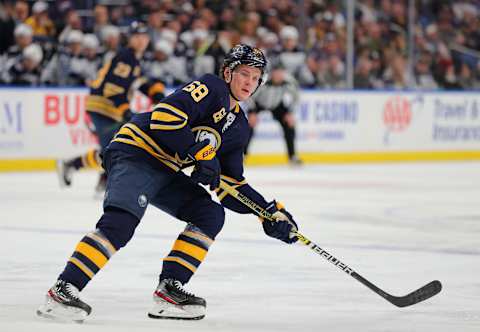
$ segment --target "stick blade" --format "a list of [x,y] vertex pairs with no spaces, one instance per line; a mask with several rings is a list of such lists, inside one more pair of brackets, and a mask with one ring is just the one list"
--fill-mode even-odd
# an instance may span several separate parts
[[399,307],[405,307],[421,302],[430,298],[439,293],[442,289],[442,285],[440,281],[435,280],[431,282],[416,290],[409,294],[402,297],[395,297],[391,302],[395,305]]

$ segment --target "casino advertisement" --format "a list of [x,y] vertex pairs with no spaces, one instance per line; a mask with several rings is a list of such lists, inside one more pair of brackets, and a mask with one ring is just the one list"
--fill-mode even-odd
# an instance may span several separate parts
[[[297,148],[301,152],[368,152],[423,151],[480,150],[480,97],[477,93],[429,92],[403,92],[399,91],[381,92],[335,91],[310,91],[302,91],[297,107],[295,108]],[[254,153],[284,153],[285,149],[280,126],[272,117],[269,112],[260,112],[260,122],[256,128],[250,151]]]

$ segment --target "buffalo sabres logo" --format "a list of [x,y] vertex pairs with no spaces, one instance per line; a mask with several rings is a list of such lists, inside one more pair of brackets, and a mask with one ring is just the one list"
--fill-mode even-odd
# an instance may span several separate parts
[[235,120],[236,119],[236,115],[232,113],[228,113],[226,120],[226,122],[223,127],[222,129],[222,133],[224,133],[230,126]]
[[214,147],[215,151],[216,151],[220,148],[221,142],[221,137],[219,133],[214,129],[210,127],[204,126],[193,127],[192,129],[195,139],[196,142],[200,142],[206,140],[208,140],[210,145]]
[[140,194],[142,195],[139,195],[138,199],[138,203],[141,208],[145,208],[147,206],[148,202],[147,196],[144,194]]

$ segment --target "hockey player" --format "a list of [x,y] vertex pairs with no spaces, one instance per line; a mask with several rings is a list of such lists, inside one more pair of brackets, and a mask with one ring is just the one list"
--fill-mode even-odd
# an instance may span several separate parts
[[256,127],[258,119],[258,113],[264,110],[270,110],[274,118],[281,125],[287,149],[289,163],[292,165],[300,165],[301,161],[296,154],[295,147],[295,121],[293,113],[293,109],[299,97],[299,87],[294,77],[289,74],[280,62],[277,62],[272,65],[270,76],[267,82],[260,88],[258,93],[252,98],[250,102],[253,106],[249,111],[248,116],[251,129],[249,140],[247,144],[246,153],[251,139],[254,134],[254,128]]
[[[282,205],[274,200],[267,203],[264,197],[249,185],[243,175],[243,152],[249,133],[248,122],[238,103],[247,99],[255,92],[262,79],[266,64],[265,58],[261,50],[242,44],[234,47],[226,56],[219,76],[207,74],[187,84],[165,98],[149,113],[137,114],[119,130],[106,150],[103,162],[108,175],[104,211],[94,230],[81,239],[64,270],[46,296],[46,302],[36,311],[40,316],[81,321],[91,312],[91,307],[79,298],[79,293],[117,250],[126,245],[143,216],[149,203],[187,224],[174,243],[171,251],[164,260],[157,287],[153,295],[154,305],[147,315],[152,318],[177,319],[202,319],[206,310],[206,301],[186,291],[184,287],[201,264],[224,223],[224,207],[243,214],[253,212],[218,188],[221,179],[232,185],[274,215],[276,221],[263,221],[263,230],[267,235],[288,243],[297,241],[295,221]],[[214,202],[209,193],[200,184],[206,185],[216,192],[221,204]],[[190,177],[180,170],[191,165],[195,166]]]
[[[84,168],[100,168],[100,154],[110,141],[115,133],[132,115],[130,108],[129,101],[134,88],[138,88],[142,93],[150,97],[154,104],[164,97],[164,83],[149,81],[142,76],[139,61],[142,57],[149,43],[148,28],[144,23],[134,21],[129,28],[129,35],[128,46],[120,51],[99,70],[97,77],[90,85],[90,92],[86,102],[86,110],[92,121],[92,132],[98,137],[100,148],[91,150],[84,155],[66,161],[62,160],[57,161],[57,170],[62,186],[71,186],[72,172]],[[96,191],[103,192],[105,185],[106,177],[102,172]]]

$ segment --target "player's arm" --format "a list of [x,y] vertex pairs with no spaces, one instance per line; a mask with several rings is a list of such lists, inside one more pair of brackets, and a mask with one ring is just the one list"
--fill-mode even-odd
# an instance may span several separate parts
[[140,78],[140,85],[137,89],[146,96],[149,97],[153,104],[157,104],[158,103],[165,97],[165,87],[164,83],[158,80],[152,80],[147,78],[143,76],[143,77]]
[[[276,238],[287,243],[292,243],[297,241],[297,237],[292,233],[298,230],[298,226],[290,213],[285,209],[283,205],[275,200],[268,202],[261,194],[248,184],[243,175],[243,149],[239,148],[221,156],[220,161],[222,171],[221,180],[232,186],[237,190],[263,208],[272,214],[276,221],[263,220],[259,214],[258,216],[262,222],[263,229],[266,234],[271,237]],[[217,189],[216,193],[222,205],[231,210],[243,214],[253,213],[255,212],[221,189]]]

